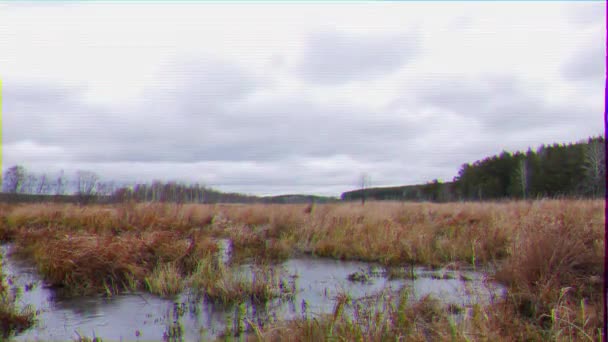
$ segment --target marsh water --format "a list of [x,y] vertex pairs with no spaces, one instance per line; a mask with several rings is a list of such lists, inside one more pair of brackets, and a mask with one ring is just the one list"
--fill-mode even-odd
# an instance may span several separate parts
[[[245,304],[228,306],[211,303],[193,295],[187,291],[171,299],[162,298],[142,292],[108,297],[89,297],[65,298],[46,286],[32,265],[10,256],[10,246],[4,246],[2,250],[4,271],[16,288],[22,288],[18,303],[22,306],[32,305],[37,312],[37,325],[14,337],[15,341],[58,340],[72,340],[80,336],[99,336],[106,340],[161,340],[165,339],[206,340],[216,337],[236,322],[235,317],[245,317],[254,322],[262,324],[276,320],[333,312],[336,293],[347,293],[354,299],[372,296],[382,291],[397,291],[407,285],[413,298],[418,298],[430,294],[443,301],[465,307],[475,302],[486,302],[497,296],[502,296],[504,291],[501,286],[487,281],[483,274],[472,271],[432,271],[420,268],[413,269],[417,278],[389,279],[381,267],[369,263],[344,261],[308,257],[288,260],[281,265],[296,292],[294,298],[271,301],[264,305]],[[229,260],[230,243],[223,241],[224,261]],[[362,281],[352,281],[352,274],[364,275]],[[246,264],[241,271],[247,273]]]

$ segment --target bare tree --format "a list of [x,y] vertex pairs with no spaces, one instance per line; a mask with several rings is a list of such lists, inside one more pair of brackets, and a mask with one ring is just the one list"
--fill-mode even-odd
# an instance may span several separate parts
[[79,170],[81,171],[77,171],[78,194],[89,196],[95,194],[97,189],[97,184],[99,177],[93,172],[89,171],[85,171]]
[[602,141],[594,140],[588,143],[585,150],[585,158],[584,167],[588,182],[588,186],[591,193],[596,196],[601,193],[602,189],[605,184],[605,147]]
[[89,202],[95,195],[97,191],[99,177],[93,172],[89,171],[85,171],[79,170],[77,173],[77,184],[78,188],[77,195],[81,204],[85,204]]
[[359,180],[360,186],[361,195],[362,205],[364,205],[366,200],[366,189],[370,187],[371,183],[371,177],[370,175],[366,173],[362,173]]
[[151,188],[152,186],[152,200],[153,202],[157,202],[161,201],[162,184],[160,181],[156,180],[155,179],[152,183]]
[[36,192],[38,194],[47,194],[50,192],[50,188],[51,184],[50,183],[47,175],[43,173],[38,184],[38,186]]
[[35,193],[38,186],[38,179],[35,174],[30,173],[26,175],[25,181],[22,188],[22,193],[33,194]]
[[109,182],[105,182],[105,191],[104,195],[109,196],[113,193],[117,186],[114,181],[107,181]]
[[65,193],[66,186],[67,182],[65,178],[65,175],[63,170],[61,170],[58,175],[58,176],[54,185],[55,187],[55,194],[58,195],[64,195]]
[[108,181],[106,182],[97,182],[96,187],[96,194],[104,196],[111,196],[115,189],[115,185],[113,181]]
[[26,171],[24,167],[19,165],[16,165],[9,168],[5,173],[3,179],[3,191],[9,193],[18,193],[22,192],[23,186],[26,181]]

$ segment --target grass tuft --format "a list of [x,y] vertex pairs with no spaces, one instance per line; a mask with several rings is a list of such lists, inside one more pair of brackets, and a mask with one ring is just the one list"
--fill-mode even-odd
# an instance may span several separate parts
[[20,308],[18,304],[19,296],[21,289],[17,288],[12,289],[7,280],[5,275],[2,270],[2,263],[1,261],[2,255],[0,255],[0,340],[6,339],[27,329],[35,323],[36,319],[36,314],[34,308],[31,306],[27,306]]
[[146,287],[149,292],[160,296],[167,297],[173,296],[181,293],[184,287],[184,282],[181,273],[175,264],[171,263],[165,263],[163,264],[159,264],[153,271],[150,276],[145,278],[145,283]]
[[212,258],[208,258],[200,261],[190,278],[189,285],[194,291],[205,296],[208,300],[225,304],[236,303],[250,300],[254,303],[264,303],[274,298],[293,296],[294,290],[281,276],[281,272],[272,266],[264,265],[256,265],[252,266],[249,276],[243,270],[228,266]]

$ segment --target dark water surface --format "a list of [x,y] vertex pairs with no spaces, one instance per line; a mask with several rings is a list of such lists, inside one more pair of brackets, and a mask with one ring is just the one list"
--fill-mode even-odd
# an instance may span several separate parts
[[[110,298],[96,297],[63,298],[46,286],[32,265],[10,256],[10,246],[4,246],[2,250],[4,270],[15,286],[24,289],[33,285],[31,289],[23,290],[19,301],[20,305],[33,305],[39,312],[35,326],[15,337],[15,341],[29,341],[72,340],[80,335],[89,337],[98,336],[106,340],[162,340],[177,335],[188,341],[212,339],[225,330],[226,326],[233,326],[237,311],[254,322],[264,322],[330,312],[334,309],[335,297],[338,293],[345,292],[355,299],[374,295],[382,291],[397,291],[407,285],[415,299],[430,294],[443,301],[465,307],[476,302],[486,302],[497,296],[502,296],[504,291],[502,287],[486,281],[483,274],[470,271],[457,271],[433,272],[420,268],[415,269],[418,279],[389,279],[384,276],[382,268],[366,263],[314,258],[301,258],[288,260],[281,265],[296,290],[294,298],[287,300],[275,300],[263,305],[254,305],[250,303],[228,306],[209,303],[186,292],[172,299],[164,299],[145,293],[118,295]],[[357,272],[368,275],[366,281],[348,281],[349,275]],[[228,261],[231,244],[223,240],[223,260]],[[249,273],[248,266],[243,266],[241,272]]]

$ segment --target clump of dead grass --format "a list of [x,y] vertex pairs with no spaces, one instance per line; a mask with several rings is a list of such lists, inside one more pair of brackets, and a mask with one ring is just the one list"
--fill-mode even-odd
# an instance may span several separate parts
[[174,263],[165,263],[157,265],[149,276],[145,278],[144,282],[148,291],[154,294],[165,297],[173,296],[181,293],[184,288],[184,282],[179,269]]
[[310,251],[318,255],[344,259],[355,259],[367,261],[376,261],[388,264],[414,263],[430,266],[437,266],[453,262],[472,264],[482,264],[506,257],[510,241],[510,230],[506,222],[508,218],[502,212],[500,206],[455,203],[445,204],[423,204],[377,203],[371,202],[365,206],[350,204],[335,207],[322,213],[323,217],[318,217],[319,211],[313,214],[313,220],[299,234],[301,243],[299,248]]
[[267,341],[327,341],[331,340],[352,341],[382,341],[407,339],[409,341],[464,341],[468,338],[464,331],[459,328],[445,305],[435,298],[427,296],[417,301],[411,301],[409,297],[409,290],[405,289],[396,294],[387,290],[374,297],[355,300],[351,299],[348,294],[341,293],[335,299],[334,313],[322,315],[307,315],[295,320],[279,323],[278,327],[264,328],[254,328],[255,335],[250,340]]
[[34,309],[30,306],[20,307],[18,304],[20,288],[11,288],[2,269],[2,256],[0,253],[0,340],[8,338],[31,327],[35,323],[36,317]]
[[284,278],[284,274],[278,269],[272,266],[266,265],[252,265],[250,271],[245,270],[232,266],[224,264],[216,258],[208,257],[200,261],[189,279],[189,286],[196,293],[204,296],[207,300],[224,304],[239,303],[239,302],[250,301],[254,303],[264,303],[274,298],[289,297],[294,294],[294,289],[290,286]]
[[167,231],[150,231],[126,233],[115,235],[106,234],[102,235],[86,232],[63,232],[59,229],[25,229],[19,234],[16,247],[16,253],[24,257],[32,258],[45,280],[54,286],[64,288],[67,293],[79,294],[104,293],[109,294],[141,288],[145,279],[150,280],[163,273],[154,273],[155,268],[167,263],[174,263],[181,274],[191,271],[196,259],[205,255],[217,252],[217,247],[215,243],[205,238],[194,240],[178,233]]
[[599,201],[555,201],[533,203],[527,214],[519,223],[516,238],[512,247],[514,252],[504,263],[496,275],[496,279],[508,285],[510,292],[508,300],[515,307],[518,314],[538,326],[546,329],[554,337],[579,339],[597,335],[597,329],[601,326],[600,307],[602,289],[600,275],[603,271],[604,238],[600,228],[604,220]]

